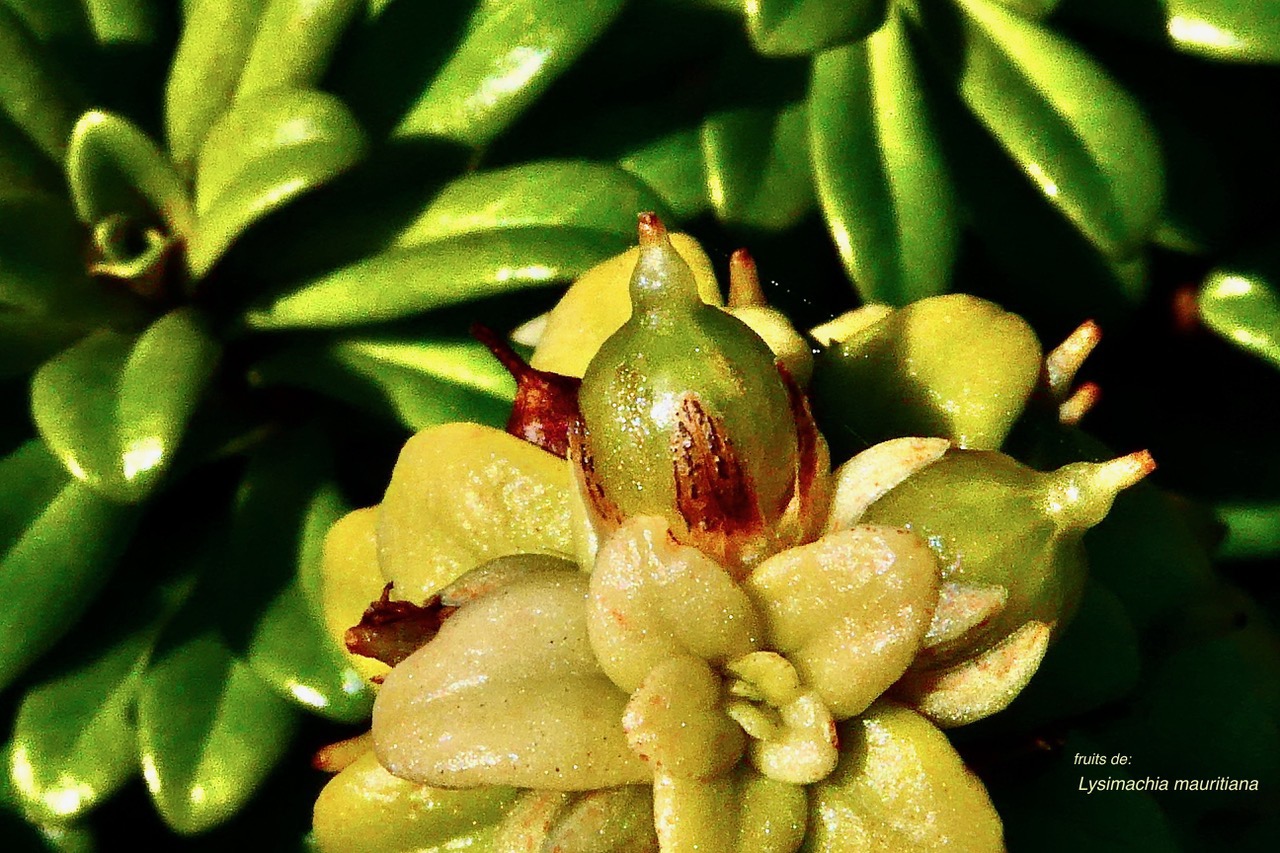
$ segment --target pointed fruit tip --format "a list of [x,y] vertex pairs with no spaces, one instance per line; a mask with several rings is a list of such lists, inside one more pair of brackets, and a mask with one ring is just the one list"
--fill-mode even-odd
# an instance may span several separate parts
[[1156,463],[1150,452],[1145,449],[1102,463],[1098,471],[1099,483],[1115,493],[1135,485],[1156,469]]
[[1045,365],[1049,389],[1059,400],[1065,400],[1068,396],[1076,374],[1103,337],[1101,327],[1091,319],[1084,322],[1046,356]]
[[1087,413],[1095,407],[1101,396],[1100,386],[1092,382],[1086,382],[1081,386],[1059,405],[1059,422],[1065,425],[1077,425]]
[[731,309],[751,306],[763,306],[767,304],[760,282],[757,267],[753,258],[746,249],[740,248],[733,252],[730,259],[728,304]]
[[667,230],[657,215],[652,210],[639,214],[638,221],[638,227],[639,243],[641,247],[650,247],[659,245],[667,240]]

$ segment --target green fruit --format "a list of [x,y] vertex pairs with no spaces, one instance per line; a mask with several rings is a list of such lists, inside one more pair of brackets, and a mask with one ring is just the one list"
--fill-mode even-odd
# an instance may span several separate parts
[[632,317],[600,347],[583,377],[580,402],[595,473],[621,517],[650,514],[678,523],[685,508],[678,505],[680,458],[693,456],[705,442],[722,460],[735,459],[742,466],[739,478],[712,487],[740,489],[748,505],[732,507],[744,517],[773,521],[780,517],[792,493],[798,456],[797,430],[788,391],[767,345],[742,322],[702,301],[690,270],[671,245],[659,223],[641,221],[642,251],[631,281]]
[[1039,472],[995,451],[954,450],[917,472],[871,505],[862,520],[908,528],[930,544],[942,566],[944,582],[1002,589],[1007,597],[995,617],[977,626],[959,643],[938,656],[938,663],[955,662],[990,648],[1030,621],[1062,628],[1076,610],[1087,574],[1087,560],[1082,541],[1085,532],[1103,519],[1119,491],[1143,478],[1155,465],[1144,451],[1104,463],[1073,463],[1048,474]]
[[964,448],[997,450],[1025,405],[1040,375],[1042,351],[1034,333],[1024,320],[987,301],[960,293],[924,299],[892,312],[832,345],[817,362],[813,389],[820,421],[827,425],[828,437],[836,446],[855,450],[898,436],[935,436],[947,438]]

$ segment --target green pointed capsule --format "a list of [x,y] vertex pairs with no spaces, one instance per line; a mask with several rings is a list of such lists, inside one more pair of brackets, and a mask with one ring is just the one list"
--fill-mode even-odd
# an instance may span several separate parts
[[[640,223],[641,254],[630,284],[632,317],[604,343],[584,374],[580,401],[594,473],[607,498],[622,517],[644,514],[664,516],[677,526],[682,515],[691,528],[698,523],[680,497],[708,500],[722,507],[745,496],[750,516],[766,525],[778,519],[793,492],[798,454],[797,427],[788,388],[766,343],[742,321],[701,301],[692,271],[676,253],[656,216],[643,214]],[[734,500],[702,493],[722,489],[736,491]],[[706,461],[713,460],[717,471],[704,470]],[[691,490],[683,483],[697,480]]]
[[860,521],[906,527],[921,536],[933,549],[943,569],[943,583],[1000,591],[1004,605],[935,652],[930,663],[945,664],[970,658],[991,648],[1031,621],[1059,630],[1070,618],[1079,602],[1088,570],[1082,539],[1086,531],[1104,518],[1118,492],[1142,479],[1155,465],[1147,451],[1142,451],[1102,463],[1077,462],[1047,473],[1036,471],[999,452],[954,450],[914,474],[871,505]]

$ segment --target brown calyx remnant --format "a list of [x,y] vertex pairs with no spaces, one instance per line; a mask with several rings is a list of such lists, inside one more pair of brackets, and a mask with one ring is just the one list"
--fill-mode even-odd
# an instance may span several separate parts
[[686,395],[681,399],[671,443],[675,479],[676,509],[686,527],[686,543],[717,559],[725,566],[737,566],[760,550],[766,531],[755,488],[740,461],[733,445],[726,435],[723,421],[707,412],[695,395]]
[[345,632],[344,641],[347,649],[352,653],[375,659],[394,667],[435,637],[442,624],[456,608],[443,606],[437,595],[421,606],[405,601],[392,601],[389,596],[394,584],[387,583],[380,598],[369,605],[358,624]]
[[616,503],[608,496],[596,468],[588,437],[588,430],[584,422],[580,419],[570,427],[569,440],[569,457],[574,463],[574,468],[583,492],[588,501],[596,519],[611,529],[621,524],[623,520],[623,513]]
[[478,324],[471,327],[471,334],[486,346],[516,380],[517,389],[512,411],[506,427],[507,432],[562,458],[568,458],[570,426],[579,420],[578,392],[582,382],[579,378],[534,369],[501,338],[488,328]]

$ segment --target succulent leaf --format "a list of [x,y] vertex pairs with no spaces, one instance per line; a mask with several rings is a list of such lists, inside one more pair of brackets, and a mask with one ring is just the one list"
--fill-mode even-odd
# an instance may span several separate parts
[[620,247],[616,236],[588,229],[539,227],[465,236],[403,248],[393,248],[303,282],[301,286],[251,311],[245,318],[250,327],[260,329],[345,326],[403,318],[468,301],[534,287],[546,287],[573,277]]
[[1265,256],[1242,260],[1211,272],[1201,287],[1197,300],[1200,316],[1207,326],[1232,344],[1263,358],[1280,368],[1280,295],[1277,291],[1276,271],[1280,269],[1280,253],[1271,250]]
[[413,431],[465,419],[500,428],[509,416],[514,385],[509,374],[496,362],[487,348],[473,339],[439,336],[395,336],[344,336],[320,345],[296,344],[255,363],[249,378],[256,386],[269,387],[279,385],[308,388],[345,401],[373,414],[397,421]]
[[560,15],[554,0],[520,0],[508,4],[485,0],[475,6],[464,37],[394,131],[399,136],[435,135],[448,137],[477,147],[491,141],[535,98],[609,25],[624,5],[620,0],[591,0],[580,5],[573,16]]
[[342,35],[364,4],[357,0],[267,0],[256,28],[235,92],[236,102],[272,89],[313,87],[319,83],[328,65],[329,58]]
[[764,108],[747,108],[723,111],[710,116],[701,128],[701,141],[710,200],[717,217],[726,224],[780,231],[794,225],[813,207],[814,195],[809,163],[808,110],[806,103],[801,101],[775,110]]
[[660,207],[660,199],[646,185],[616,167],[586,161],[550,160],[469,174],[447,184],[416,217],[399,232],[394,244],[406,247],[464,235],[532,227],[580,228],[614,234],[628,242],[634,236],[636,211]]
[[94,333],[41,367],[32,381],[32,411],[37,426],[50,448],[76,477],[115,501],[136,502],[153,489],[174,457],[186,425],[195,410],[219,355],[219,348],[191,309],[180,309],[162,317],[136,338],[108,331]]
[[933,125],[936,119],[915,92],[923,83],[917,64],[919,60],[902,13],[893,9],[884,25],[864,42],[822,52],[813,62],[810,101],[810,132],[813,142],[813,169],[823,213],[848,274],[864,300],[900,305],[944,291],[951,276],[960,234],[959,213]]
[[824,0],[756,0],[746,5],[746,18],[749,32],[757,49],[767,55],[789,55],[814,53],[828,47],[861,40],[878,29],[885,19],[887,3],[883,0],[856,0],[846,3],[836,3]]
[[138,743],[144,780],[161,816],[175,831],[185,834],[198,833],[226,820],[242,806],[288,748],[297,718],[290,706],[250,668],[234,656],[216,629],[171,631],[145,672],[138,705]]
[[[343,104],[329,95],[301,90],[272,90],[239,103],[211,126],[201,147],[197,173],[197,220],[188,245],[188,263],[192,276],[198,279],[206,275],[241,233],[258,219],[290,202],[295,197],[329,181],[361,160],[367,144],[363,133]],[[248,125],[254,132],[246,134],[241,130]],[[200,182],[210,185],[201,190]]]
[[7,651],[0,661],[0,684],[7,685],[71,628],[106,580],[132,529],[135,514],[132,509],[115,505],[70,476],[40,441],[29,441],[0,461],[0,601],[5,601],[5,618],[0,625],[0,642]]
[[60,163],[64,157],[73,126],[83,107],[82,97],[70,81],[64,68],[17,14],[4,4],[0,4],[0,70],[0,110],[53,162]]
[[125,118],[94,109],[84,114],[73,129],[66,160],[68,180],[78,215],[83,222],[92,225],[114,215],[126,215],[139,223],[160,220],[175,239],[185,239],[194,228],[194,215],[184,182],[153,141]]
[[219,0],[194,0],[186,5],[181,35],[169,74],[165,94],[165,122],[169,147],[176,165],[187,170],[191,168],[210,129],[226,111],[232,102],[262,16],[270,0],[248,0],[231,6]]
[[1156,136],[1130,95],[1117,85],[1076,46],[1043,27],[1005,10],[989,0],[958,0],[964,16],[964,38],[969,58],[957,82],[966,103],[1052,205],[1056,206],[1105,254],[1117,257],[1130,256],[1150,232],[1161,209],[1163,174]]

